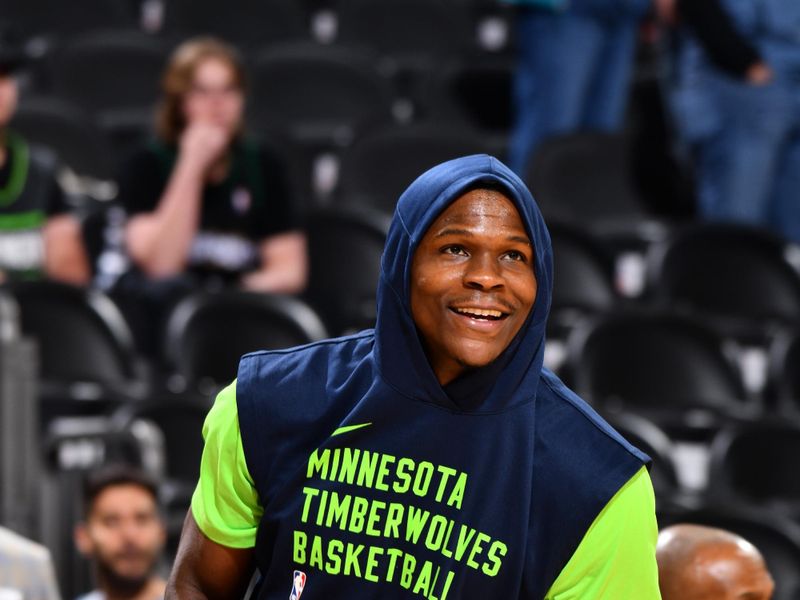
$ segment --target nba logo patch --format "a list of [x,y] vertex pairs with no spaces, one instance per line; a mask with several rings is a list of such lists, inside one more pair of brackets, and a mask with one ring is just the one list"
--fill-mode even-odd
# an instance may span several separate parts
[[252,197],[250,193],[246,188],[238,187],[233,191],[231,199],[231,204],[234,210],[238,214],[245,214],[250,209],[252,202]]
[[305,585],[306,579],[306,574],[300,571],[295,570],[293,577],[293,585],[289,600],[299,600],[303,591]]

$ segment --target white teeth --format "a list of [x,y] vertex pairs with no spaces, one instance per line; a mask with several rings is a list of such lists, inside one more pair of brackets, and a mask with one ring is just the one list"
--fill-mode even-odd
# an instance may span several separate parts
[[502,312],[497,310],[474,308],[457,308],[455,309],[458,313],[477,316],[486,316],[498,318],[502,317]]

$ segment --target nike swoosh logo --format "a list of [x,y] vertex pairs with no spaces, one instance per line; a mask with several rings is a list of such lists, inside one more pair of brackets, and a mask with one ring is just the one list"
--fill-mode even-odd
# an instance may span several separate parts
[[345,426],[339,428],[335,430],[331,436],[332,437],[370,426],[373,423],[365,423],[353,425]]

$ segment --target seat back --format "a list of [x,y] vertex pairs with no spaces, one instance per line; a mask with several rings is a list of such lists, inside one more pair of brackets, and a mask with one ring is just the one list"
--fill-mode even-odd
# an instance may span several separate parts
[[340,36],[342,41],[370,46],[382,55],[391,57],[403,65],[414,67],[429,67],[436,58],[459,53],[468,45],[470,37],[467,14],[462,4],[440,0],[383,0],[379,3],[368,0],[339,0]]
[[761,324],[770,322],[793,323],[800,321],[800,278],[787,259],[791,250],[787,244],[766,231],[738,225],[718,224],[703,224],[689,227],[679,231],[663,243],[654,246],[648,258],[652,289],[655,299],[670,306],[688,308],[706,315]]
[[513,108],[512,96],[513,78],[516,66],[511,58],[491,56],[476,60],[463,60],[455,61],[444,68],[433,83],[430,100],[431,109],[436,118],[466,124],[486,133],[505,134],[513,127]]
[[193,294],[180,301],[172,311],[167,321],[165,345],[165,355],[170,367],[188,383],[199,384],[205,392],[235,379],[240,357],[251,351],[286,348],[319,340],[326,336],[326,331],[316,313],[304,303],[291,297],[233,291],[229,292]]
[[575,226],[551,221],[548,226],[551,238],[554,264],[552,313],[568,310],[591,314],[610,311],[618,305],[620,298],[614,286],[614,261],[610,253],[589,233]]
[[251,49],[279,41],[309,37],[306,12],[303,8],[303,3],[296,0],[236,0],[226,3],[224,7],[214,0],[171,0],[165,3],[165,27],[180,35],[214,35],[238,46]]
[[50,0],[4,0],[0,6],[0,21],[14,23],[26,37],[44,35],[54,35],[58,37],[68,37],[99,29],[136,27],[136,17],[131,9],[132,3],[121,0],[82,0],[78,2],[54,2]]
[[19,304],[23,334],[35,338],[39,348],[41,377],[44,381],[62,383],[93,382],[117,388],[123,387],[133,379],[135,371],[132,334],[117,306],[101,292],[48,281],[10,283],[5,286]]
[[604,316],[578,326],[569,339],[570,366],[576,391],[595,402],[621,401],[628,406],[646,408],[678,410],[695,407],[727,409],[745,404],[745,393],[739,373],[723,353],[722,342],[716,334],[699,323],[676,315],[627,312]]
[[253,64],[251,115],[256,122],[269,126],[282,128],[297,140],[320,140],[347,143],[366,126],[390,119],[392,97],[389,82],[379,74],[371,55],[349,48],[308,44],[283,44],[265,50],[257,55]]
[[167,58],[167,47],[157,39],[138,32],[107,31],[85,36],[64,44],[53,57],[51,66],[53,86],[55,94],[92,113],[115,111],[138,111],[150,109],[158,98],[160,78]]
[[666,498],[675,493],[679,487],[674,457],[674,446],[668,435],[654,423],[640,416],[625,412],[607,412],[602,415],[606,421],[628,441],[636,447],[647,454],[652,460],[649,473],[657,498]]
[[460,129],[423,124],[412,126],[388,126],[372,132],[357,140],[345,153],[342,163],[340,184],[342,202],[368,205],[391,214],[400,195],[419,175],[428,169],[447,160],[486,151],[486,145],[480,137]]
[[377,286],[380,274],[380,262],[389,226],[389,217],[363,208],[342,208],[317,211],[308,217],[307,228],[309,239],[310,276],[307,294],[309,301],[322,316],[332,333],[337,334],[374,326],[376,315],[376,300]]
[[538,148],[529,165],[524,179],[531,189],[544,214],[566,221],[594,225],[597,220],[622,220],[633,221],[645,219],[647,215],[646,207],[634,185],[628,139],[622,134],[588,133],[577,133],[552,138],[543,142]]
[[18,109],[10,126],[25,137],[30,142],[44,146],[56,153],[60,161],[79,175],[86,175],[102,179],[111,179],[114,175],[114,166],[110,144],[96,124],[86,113],[65,100],[51,97],[45,98],[32,97],[25,100]]
[[752,504],[773,505],[785,508],[795,516],[800,516],[800,480],[797,476],[797,457],[800,453],[800,427],[793,423],[781,422],[760,422],[729,427],[721,431],[715,438],[711,446],[709,480],[709,494],[715,498],[735,498]]
[[800,330],[789,330],[776,337],[771,346],[768,356],[768,388],[771,395],[780,408],[793,412],[800,410]]

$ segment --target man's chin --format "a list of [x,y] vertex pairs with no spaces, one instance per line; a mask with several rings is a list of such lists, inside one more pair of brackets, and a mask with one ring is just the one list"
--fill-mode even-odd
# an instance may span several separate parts
[[103,577],[111,588],[124,595],[134,595],[143,589],[148,583],[154,571],[153,567],[142,568],[138,569],[124,569],[110,568],[107,566],[101,569]]

